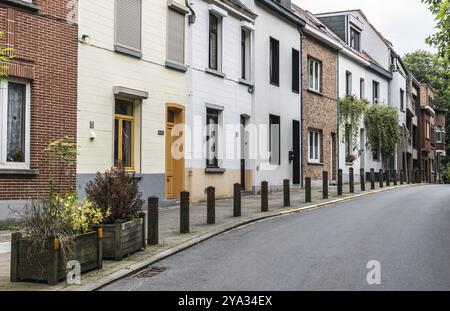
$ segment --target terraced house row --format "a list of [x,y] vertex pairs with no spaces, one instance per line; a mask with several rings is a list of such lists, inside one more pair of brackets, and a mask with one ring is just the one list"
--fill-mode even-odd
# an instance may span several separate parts
[[[188,190],[193,201],[205,200],[205,187],[215,186],[217,197],[231,197],[234,183],[240,183],[243,191],[256,193],[262,181],[267,180],[274,191],[281,189],[285,179],[301,187],[306,177],[311,177],[315,185],[322,184],[322,171],[328,171],[331,184],[336,178],[338,169],[343,169],[346,180],[349,167],[366,172],[387,167],[409,172],[412,168],[420,170],[424,181],[435,181],[440,156],[445,152],[445,112],[434,107],[432,89],[415,80],[404,66],[392,43],[382,35],[360,10],[312,14],[285,0],[113,0],[109,1],[71,0],[0,0],[0,28],[5,34],[1,39],[2,46],[13,48],[15,56],[0,90],[0,219],[8,217],[8,207],[20,206],[47,193],[49,168],[43,151],[49,142],[67,135],[74,138],[79,146],[76,186],[79,196],[84,197],[84,187],[95,175],[121,163],[138,178],[143,197],[158,196],[164,205],[176,204],[181,190]],[[364,123],[358,124],[360,144],[356,147],[339,124],[339,99],[351,94],[376,104],[396,107],[399,112],[399,124],[404,130],[396,152],[386,163],[382,163],[380,151],[367,143]]]

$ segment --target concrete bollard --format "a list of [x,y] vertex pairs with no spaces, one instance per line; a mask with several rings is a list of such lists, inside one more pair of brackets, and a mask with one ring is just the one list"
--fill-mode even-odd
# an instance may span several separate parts
[[342,169],[339,169],[338,172],[338,177],[337,194],[338,196],[342,196],[343,192],[343,173]]
[[283,181],[283,185],[284,203],[284,207],[289,207],[291,206],[290,201],[290,180],[287,179]]
[[386,171],[386,186],[389,187],[390,185],[391,176],[391,172],[388,168]]
[[305,180],[305,202],[308,203],[312,202],[311,191],[311,179],[310,177],[306,177]]
[[266,181],[262,181],[261,184],[261,212],[268,212],[268,182]]
[[234,186],[234,192],[233,211],[233,217],[240,217],[241,215],[241,186],[239,183],[235,183]]
[[350,193],[354,193],[354,170],[353,168],[349,168],[349,189]]
[[150,245],[158,245],[159,241],[159,232],[158,223],[159,213],[158,215],[159,208],[158,210],[159,201],[158,197],[151,196],[153,197],[148,198],[148,208],[147,223],[148,227],[147,231],[147,244]]
[[384,187],[383,182],[384,177],[384,173],[382,169],[380,169],[379,172],[379,187],[382,188]]
[[324,171],[323,172],[323,199],[328,199],[329,196],[328,191],[328,172]]
[[189,217],[190,201],[189,196],[190,196],[189,192],[185,191],[182,191],[180,195],[180,233],[183,234],[189,233],[190,229],[189,228]]
[[361,190],[363,193],[366,189],[365,178],[365,171],[364,169],[360,169],[360,180]]
[[397,171],[395,168],[393,171],[393,180],[394,186],[397,186],[398,185],[397,176]]
[[375,188],[375,174],[374,169],[371,169],[370,172],[370,178],[371,186],[371,190],[374,190]]
[[207,188],[207,224],[215,224],[215,188],[211,186]]

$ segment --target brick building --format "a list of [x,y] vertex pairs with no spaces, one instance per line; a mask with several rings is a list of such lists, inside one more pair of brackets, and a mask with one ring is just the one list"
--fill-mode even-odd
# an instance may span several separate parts
[[420,116],[418,121],[420,134],[419,170],[422,182],[430,182],[434,181],[436,165],[435,164],[435,135],[434,131],[435,127],[435,117],[434,102],[435,100],[433,91],[429,85],[425,84],[420,84],[420,102],[419,106]]
[[76,138],[77,66],[77,2],[73,0],[50,1],[42,0],[1,0],[0,5],[0,31],[5,33],[0,42],[2,46],[13,48],[15,57],[8,69],[8,77],[1,83],[0,94],[0,219],[8,217],[9,211],[7,207],[21,206],[33,199],[45,196],[48,191],[48,178],[49,168],[48,161],[43,151],[51,141],[62,138],[66,135]]
[[439,175],[440,169],[441,161],[443,157],[446,157],[446,131],[445,133],[446,125],[446,114],[448,113],[448,109],[444,108],[440,108],[436,107],[435,110],[435,123],[436,145],[435,144],[436,152],[436,163],[437,181],[442,182]]
[[312,14],[292,4],[293,11],[306,21],[302,42],[303,102],[302,125],[303,160],[303,176],[311,178],[313,184],[319,184],[323,178],[322,171],[329,171],[329,180],[336,180],[337,170],[337,91],[337,68],[338,50],[342,47],[334,36],[323,23]]

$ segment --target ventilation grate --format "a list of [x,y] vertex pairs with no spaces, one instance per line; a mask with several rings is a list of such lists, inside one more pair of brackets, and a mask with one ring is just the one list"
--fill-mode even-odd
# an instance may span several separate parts
[[169,268],[165,267],[159,267],[153,266],[155,267],[149,267],[144,270],[138,274],[133,277],[137,278],[150,278],[155,276],[167,270]]

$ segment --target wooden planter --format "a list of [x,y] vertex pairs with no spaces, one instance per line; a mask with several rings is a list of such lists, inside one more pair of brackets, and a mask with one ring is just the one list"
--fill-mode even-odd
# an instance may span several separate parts
[[58,240],[54,239],[36,243],[32,240],[22,237],[21,233],[12,233],[11,252],[10,277],[11,282],[28,281],[46,282],[50,285],[55,285],[60,281],[66,279],[67,274],[66,263],[72,260],[76,260],[80,263],[81,273],[102,268],[102,232],[100,228],[99,230],[80,235],[73,239],[73,255],[65,261],[63,260],[62,253]]
[[119,262],[124,257],[141,250],[145,248],[146,244],[145,233],[145,229],[144,213],[139,218],[128,222],[108,225],[104,224],[102,225],[103,231],[103,259],[113,259]]

